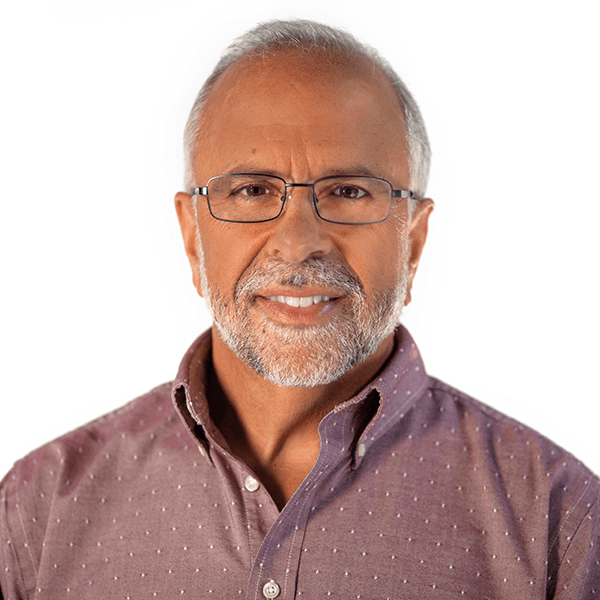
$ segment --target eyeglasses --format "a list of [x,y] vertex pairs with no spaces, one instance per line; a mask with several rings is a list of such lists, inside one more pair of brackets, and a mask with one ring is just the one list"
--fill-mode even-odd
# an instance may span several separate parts
[[280,177],[253,173],[239,173],[216,176],[210,179],[205,187],[200,187],[193,190],[194,195],[206,195],[209,211],[214,218],[223,221],[239,223],[259,223],[276,219],[283,212],[288,188],[293,187],[305,187],[312,188],[315,211],[322,220],[338,224],[359,225],[373,224],[383,221],[388,217],[394,198],[415,198],[414,192],[404,190],[395,190],[389,181],[375,177],[361,176],[333,176],[321,178],[312,183],[288,183]]

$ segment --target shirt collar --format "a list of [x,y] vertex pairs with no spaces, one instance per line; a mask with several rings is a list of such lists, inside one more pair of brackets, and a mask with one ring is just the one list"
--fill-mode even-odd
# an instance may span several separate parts
[[[403,326],[399,325],[395,332],[395,347],[392,355],[381,373],[352,398],[338,405],[320,423],[320,432],[327,430],[329,438],[336,437],[335,429],[330,426],[335,417],[341,413],[358,414],[367,399],[375,396],[378,403],[374,415],[360,433],[353,448],[354,464],[358,466],[371,445],[399,421],[416,401],[426,387],[428,378],[419,352],[411,336]],[[173,384],[172,395],[176,410],[190,433],[201,445],[201,450],[209,450],[210,443],[215,443],[222,447],[226,447],[224,440],[212,421],[210,417],[205,384],[212,355],[212,344],[211,329],[201,335],[190,347],[184,356]],[[340,431],[341,437],[346,437],[347,432]]]
[[354,464],[356,468],[372,445],[398,423],[418,400],[428,387],[428,377],[419,351],[413,339],[405,327],[399,325],[395,332],[395,349],[389,361],[383,370],[357,397],[337,406],[336,411],[344,410],[346,405],[366,398],[375,391],[379,398],[379,405],[374,416],[361,434],[353,450]]

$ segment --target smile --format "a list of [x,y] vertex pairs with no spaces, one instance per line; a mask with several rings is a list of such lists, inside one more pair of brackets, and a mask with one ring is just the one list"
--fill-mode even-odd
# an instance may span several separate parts
[[301,297],[285,296],[280,295],[276,296],[265,297],[268,300],[274,301],[298,308],[302,308],[309,307],[318,303],[330,301],[330,297],[322,295],[307,296]]

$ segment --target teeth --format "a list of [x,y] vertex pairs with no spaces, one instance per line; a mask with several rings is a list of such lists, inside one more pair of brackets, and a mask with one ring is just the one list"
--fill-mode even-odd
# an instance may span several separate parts
[[314,297],[302,297],[300,298],[299,299],[299,306],[301,307],[305,307],[312,306]]
[[321,302],[325,302],[330,300],[331,298],[327,296],[323,295],[310,296],[302,297],[293,297],[283,296],[275,296],[267,297],[267,299],[279,302],[294,307],[308,307]]

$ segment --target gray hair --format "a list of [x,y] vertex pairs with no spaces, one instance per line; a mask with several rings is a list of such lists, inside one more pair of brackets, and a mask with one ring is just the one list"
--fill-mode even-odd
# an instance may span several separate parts
[[407,88],[388,61],[381,56],[375,49],[361,42],[348,32],[309,20],[274,20],[260,24],[236,39],[232,43],[223,53],[220,60],[200,90],[191,110],[184,132],[185,187],[189,193],[194,186],[194,176],[193,165],[198,149],[199,126],[202,109],[211,90],[217,80],[229,66],[244,57],[259,55],[278,48],[299,48],[309,51],[316,49],[360,54],[372,60],[375,65],[380,68],[390,81],[400,101],[407,126],[407,142],[410,155],[410,188],[419,200],[424,197],[428,178],[431,152],[424,122],[417,104]]

